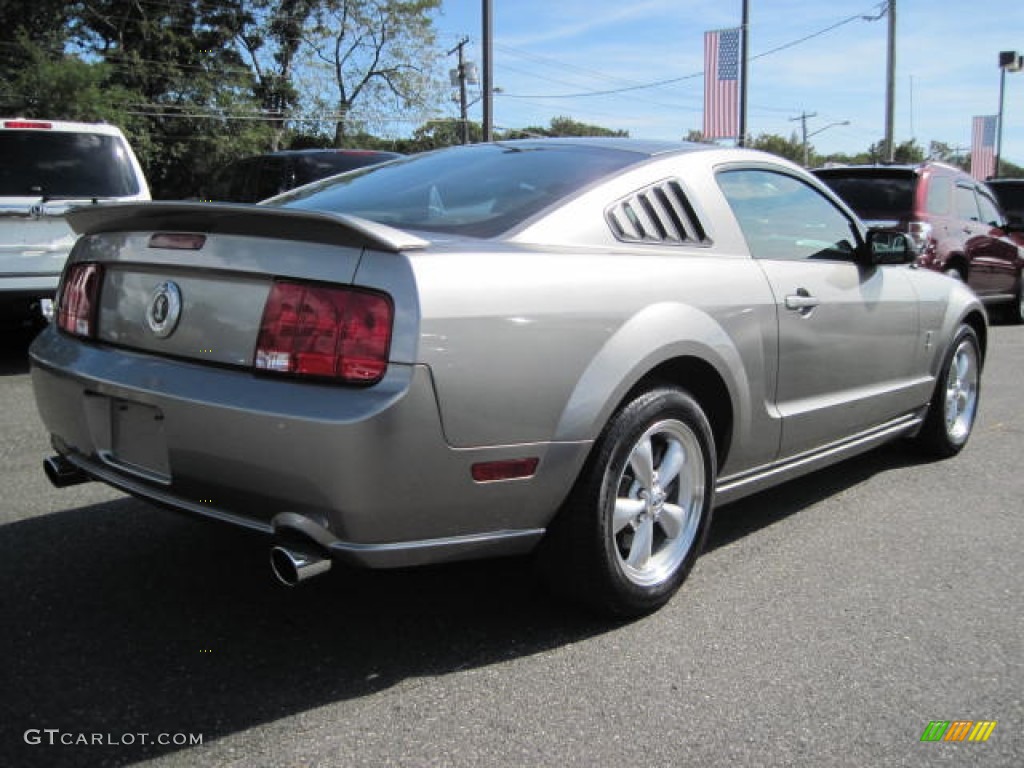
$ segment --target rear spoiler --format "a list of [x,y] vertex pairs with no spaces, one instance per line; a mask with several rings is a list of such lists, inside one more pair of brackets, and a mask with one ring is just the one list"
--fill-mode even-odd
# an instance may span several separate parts
[[429,242],[404,231],[347,214],[258,205],[180,202],[147,202],[88,206],[72,208],[65,218],[78,235],[89,235],[113,232],[164,231],[243,235],[258,237],[305,241],[393,252],[426,248]]

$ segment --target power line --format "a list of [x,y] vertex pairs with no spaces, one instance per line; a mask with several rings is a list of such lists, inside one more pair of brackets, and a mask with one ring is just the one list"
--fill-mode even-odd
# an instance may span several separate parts
[[[613,89],[566,94],[555,94],[551,95],[541,94],[528,95],[510,94],[504,94],[507,98],[554,99],[568,99],[617,94],[669,85],[705,76],[702,70],[687,75]],[[798,45],[825,34],[849,23],[860,20],[870,20],[862,13],[858,13],[808,35],[751,57],[751,61],[768,56]]]

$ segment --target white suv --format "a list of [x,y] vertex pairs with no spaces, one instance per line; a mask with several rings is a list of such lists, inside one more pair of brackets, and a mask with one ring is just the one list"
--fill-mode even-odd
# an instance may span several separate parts
[[15,118],[0,118],[0,325],[30,323],[45,315],[75,237],[64,215],[73,206],[146,200],[151,196],[140,165],[121,131],[112,125]]

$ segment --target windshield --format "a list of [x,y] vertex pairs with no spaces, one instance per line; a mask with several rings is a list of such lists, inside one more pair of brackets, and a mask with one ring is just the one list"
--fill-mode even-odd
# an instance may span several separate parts
[[536,213],[601,178],[644,159],[645,155],[621,150],[570,145],[548,146],[505,144],[480,144],[424,154],[315,183],[275,198],[267,204],[350,214],[395,227],[491,238],[507,231]]
[[833,173],[822,173],[818,176],[863,219],[878,220],[901,219],[912,214],[916,176],[908,174],[856,174],[840,175]]
[[131,196],[139,193],[139,185],[123,142],[119,137],[101,134],[32,130],[0,130],[0,196],[24,197],[43,196],[50,198],[98,198]]

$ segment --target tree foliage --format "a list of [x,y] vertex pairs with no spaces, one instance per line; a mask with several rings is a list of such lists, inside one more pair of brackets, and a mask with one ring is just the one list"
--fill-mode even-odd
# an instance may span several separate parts
[[[241,156],[287,147],[354,146],[416,152],[462,143],[458,119],[440,118],[448,95],[437,74],[446,59],[435,40],[433,23],[443,0],[20,0],[0,0],[0,114],[115,123],[126,132],[142,163],[156,198],[192,197],[218,167]],[[535,136],[628,136],[628,132],[559,116],[546,125],[495,133],[497,140]],[[750,145],[802,162],[804,147],[796,138],[762,133]],[[807,146],[808,162],[881,162],[881,141],[856,155],[819,155],[811,144]],[[948,145],[932,141],[926,155],[966,168],[970,157]],[[915,162],[925,158],[925,151],[912,140],[896,147],[896,161]],[[401,138],[383,138],[385,123],[406,125]],[[1003,175],[1024,174],[1024,170],[1003,158]],[[469,123],[470,141],[483,139],[479,123]],[[699,131],[690,131],[687,140],[704,141]]]
[[508,139],[534,137],[629,137],[628,131],[610,129],[595,125],[583,123],[566,116],[560,116],[551,119],[548,127],[531,126],[520,130],[512,130],[505,133],[503,137]]
[[435,43],[432,14],[440,8],[441,0],[324,0],[314,12],[315,23],[305,32],[310,51],[309,63],[318,69],[333,91],[333,101],[323,100],[324,105],[334,108],[335,146],[347,146],[346,135],[366,125],[354,125],[352,115],[355,104],[370,101],[386,106],[392,114],[420,110],[426,107],[437,86]]
[[366,139],[344,119],[333,136],[326,136],[316,123],[295,121],[298,111],[318,108],[319,83],[303,82],[298,70],[318,53],[337,57],[340,95],[329,107],[350,117],[353,107],[391,113],[398,107],[426,109],[433,93],[428,85],[436,62],[442,60],[434,49],[432,14],[441,0],[177,0],[161,2],[130,0],[91,0],[87,4],[53,0],[0,0],[4,27],[0,32],[0,99],[5,113],[56,119],[101,120],[118,123],[129,136],[157,197],[193,196],[213,169],[240,156],[290,145],[292,134],[324,136],[322,146]]

